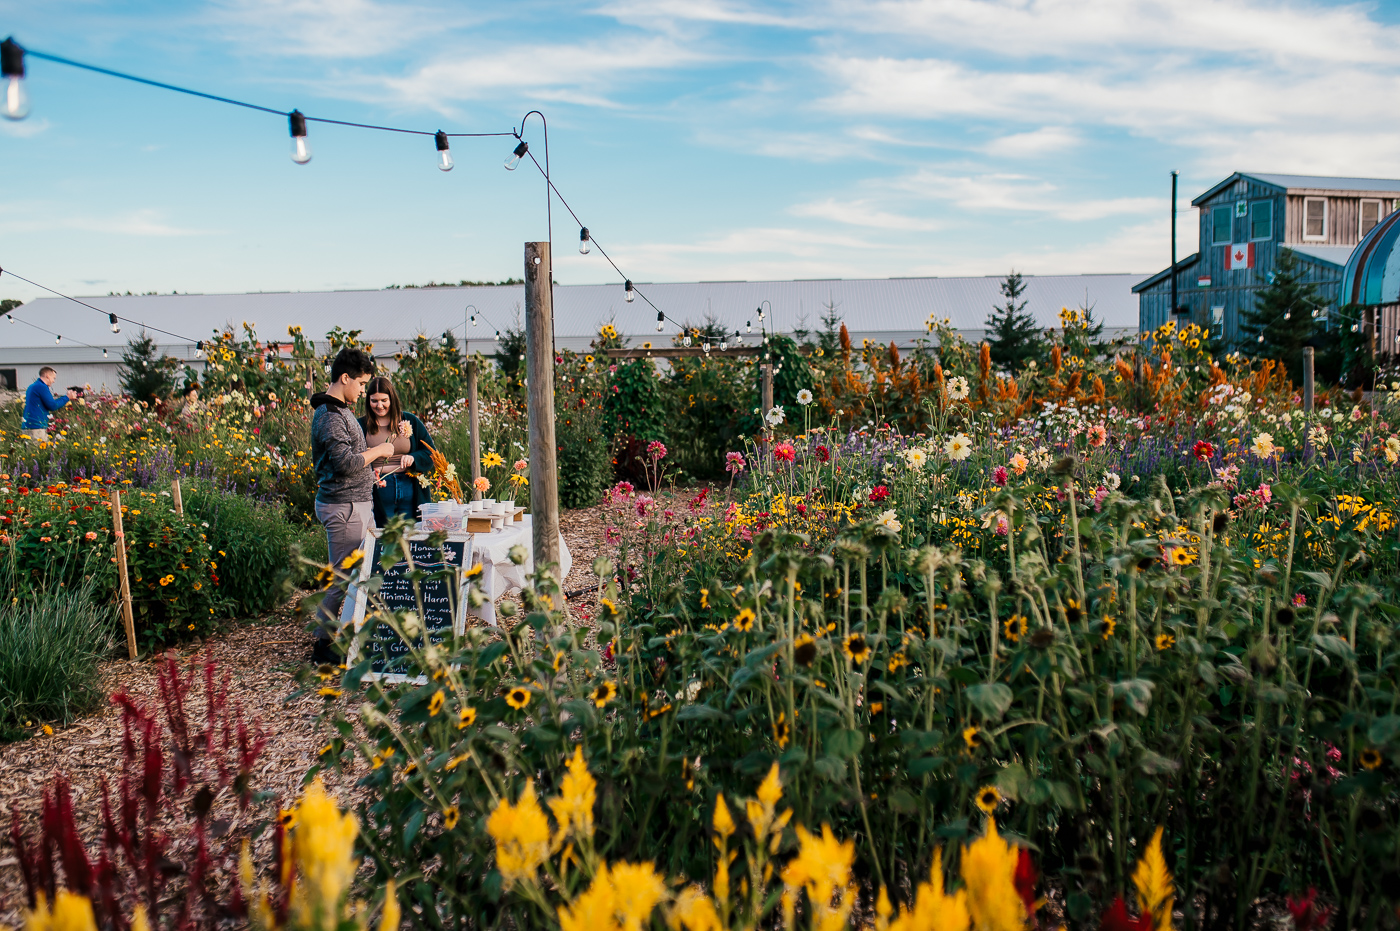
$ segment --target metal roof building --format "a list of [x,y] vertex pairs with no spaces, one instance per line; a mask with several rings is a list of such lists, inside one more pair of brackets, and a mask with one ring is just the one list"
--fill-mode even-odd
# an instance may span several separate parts
[[[0,323],[0,384],[27,385],[43,364],[56,367],[61,383],[115,387],[121,352],[145,324],[164,352],[200,369],[195,343],[219,330],[253,323],[261,339],[284,340],[288,326],[300,325],[307,336],[320,342],[333,326],[360,331],[378,355],[392,355],[419,335],[437,336],[450,329],[472,351],[495,352],[497,332],[518,326],[523,313],[524,287],[520,286],[412,288],[356,291],[118,296],[83,298],[98,311],[61,298],[40,298],[15,310],[18,323]],[[728,331],[760,330],[756,309],[763,305],[769,331],[821,330],[821,318],[833,308],[858,345],[862,339],[908,346],[925,335],[928,317],[948,318],[969,340],[980,340],[988,313],[1001,302],[1000,277],[638,283],[637,288],[670,318],[658,334],[656,311],[642,299],[627,303],[621,285],[555,285],[554,298],[556,341],[562,348],[585,349],[601,326],[611,322],[635,347],[649,341],[668,346],[678,324],[701,325],[713,318]],[[1131,289],[1141,275],[1102,274],[1070,276],[1025,276],[1027,308],[1043,327],[1056,326],[1061,307],[1091,306],[1108,335],[1134,331],[1138,323],[1138,306]],[[115,313],[124,320],[120,334],[111,332],[106,313]],[[59,342],[36,326],[63,335]],[[474,327],[467,320],[473,311],[478,317]]]

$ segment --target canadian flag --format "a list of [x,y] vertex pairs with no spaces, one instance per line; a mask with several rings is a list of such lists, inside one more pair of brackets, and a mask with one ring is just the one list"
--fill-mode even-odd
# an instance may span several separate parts
[[1230,270],[1253,268],[1255,264],[1255,246],[1252,242],[1244,244],[1234,244],[1228,247],[1226,254],[1225,269]]

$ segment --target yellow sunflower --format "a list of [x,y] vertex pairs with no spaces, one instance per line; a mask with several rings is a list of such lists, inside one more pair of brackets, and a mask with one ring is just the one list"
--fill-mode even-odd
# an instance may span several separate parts
[[1111,617],[1106,617],[1103,622],[1102,638],[1106,640],[1110,639],[1116,631],[1116,620]]
[[481,460],[483,468],[493,468],[498,467],[504,464],[504,459],[499,453],[492,451],[484,455]]
[[596,707],[603,708],[617,696],[617,688],[615,683],[611,681],[605,681],[595,688],[592,692],[590,696]]
[[1173,647],[1176,641],[1173,635],[1165,633],[1158,635],[1155,639],[1155,646],[1158,651],[1164,651]]
[[470,726],[475,722],[477,714],[476,709],[471,707],[463,707],[459,713],[459,719],[458,730],[464,729]]
[[527,706],[530,700],[530,693],[527,689],[517,686],[508,690],[505,696],[505,700],[509,706],[517,710],[522,709]]
[[429,716],[435,716],[441,712],[445,702],[445,692],[440,689],[435,691],[430,700],[429,705]]
[[743,608],[733,621],[734,627],[741,632],[746,632],[752,629],[754,623],[756,618],[755,612],[750,608]]
[[1004,624],[1004,634],[1007,639],[1014,643],[1019,641],[1028,632],[1028,619],[1023,615],[1018,615],[1011,616]]
[[979,728],[970,725],[962,730],[962,737],[968,750],[970,751],[982,746],[984,742]]
[[985,786],[978,791],[975,800],[977,807],[990,816],[1000,803],[1003,797],[999,790],[993,786]]
[[1363,768],[1369,771],[1373,771],[1380,767],[1383,761],[1381,753],[1374,748],[1367,748],[1362,751],[1360,755],[1360,762]]
[[817,648],[815,640],[810,634],[804,633],[794,640],[794,660],[803,667],[810,667],[816,658]]
[[451,830],[455,828],[459,819],[459,811],[456,805],[447,807],[443,814],[444,822],[444,826],[447,830]]
[[852,634],[845,639],[842,645],[843,653],[854,662],[862,663],[869,659],[872,651],[864,637],[860,634]]

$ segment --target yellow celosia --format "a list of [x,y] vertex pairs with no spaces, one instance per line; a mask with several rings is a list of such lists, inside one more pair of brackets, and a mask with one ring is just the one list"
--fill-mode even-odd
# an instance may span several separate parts
[[1015,887],[1014,876],[1018,858],[1018,850],[1004,841],[996,831],[995,819],[988,817],[986,834],[962,850],[961,875],[965,885],[968,911],[973,931],[1023,931],[1026,921],[1025,906]]
[[666,898],[666,888],[663,878],[657,874],[651,862],[636,864],[620,862],[610,867],[605,863],[601,865],[588,889],[567,906],[558,908],[561,931],[639,931],[657,905]]
[[577,746],[561,784],[561,791],[559,795],[549,799],[547,803],[558,824],[558,834],[553,842],[556,849],[562,842],[571,832],[577,838],[592,838],[594,831],[594,807],[596,800],[596,782],[589,772],[583,758],[581,746]]
[[776,846],[777,834],[786,824],[792,813],[790,809],[778,817],[775,813],[776,806],[782,795],[782,790],[778,763],[774,763],[758,789],[757,798],[746,801],[746,816],[754,830],[755,836],[761,844],[771,831],[775,834],[773,841]]
[[816,908],[823,909],[830,905],[833,895],[847,886],[854,854],[854,841],[841,842],[835,838],[828,824],[823,824],[821,835],[813,834],[800,825],[796,829],[799,845],[799,854],[784,867],[781,879],[788,887],[805,887]]
[[401,912],[396,892],[396,884],[392,878],[386,883],[384,903],[379,924],[378,931],[397,931],[400,922]]
[[615,931],[618,927],[616,920],[616,905],[613,886],[604,862],[588,888],[568,905],[557,908],[561,931]]
[[352,813],[341,814],[334,799],[328,795],[319,777],[306,790],[297,806],[291,846],[297,869],[292,891],[292,922],[302,928],[320,927],[330,929],[338,925],[343,904],[359,862],[354,856],[354,842],[359,828]]
[[716,803],[712,819],[712,828],[725,840],[735,832],[736,827],[723,796],[719,794],[716,798]]
[[678,895],[674,906],[667,915],[668,926],[675,931],[723,931],[723,927],[713,902],[697,885],[690,885]]
[[515,806],[503,799],[498,803],[487,820],[487,830],[495,842],[497,863],[507,889],[518,881],[531,879],[550,853],[550,831],[547,819],[537,800],[532,779],[528,780]]
[[36,897],[36,908],[25,913],[24,931],[96,931],[96,924],[92,905],[88,897],[60,889],[50,910],[45,894],[41,890]]
[[1144,914],[1152,914],[1155,931],[1170,931],[1171,927],[1174,897],[1173,879],[1166,865],[1162,850],[1163,828],[1159,825],[1135,869],[1132,878],[1137,890],[1139,907]]
[[151,929],[145,905],[137,904],[134,910],[130,926],[130,931],[151,931]]
[[903,910],[899,917],[889,925],[889,931],[967,931],[970,925],[966,890],[959,890],[953,895],[945,894],[941,849],[935,849],[933,863],[930,873],[930,881],[919,885],[913,910]]

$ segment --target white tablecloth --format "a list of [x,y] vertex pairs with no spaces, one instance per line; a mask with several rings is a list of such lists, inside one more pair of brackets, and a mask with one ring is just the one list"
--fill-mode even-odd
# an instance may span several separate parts
[[[467,562],[469,567],[479,562],[484,566],[480,586],[489,599],[481,608],[469,611],[492,627],[497,625],[495,604],[500,598],[520,591],[527,583],[528,577],[534,570],[532,538],[532,516],[526,513],[521,521],[513,522],[494,532],[470,534],[471,555]],[[572,563],[572,557],[561,533],[559,541],[560,555],[559,578],[561,582],[569,573]],[[518,543],[528,552],[525,562],[517,567],[509,558],[509,550]]]

